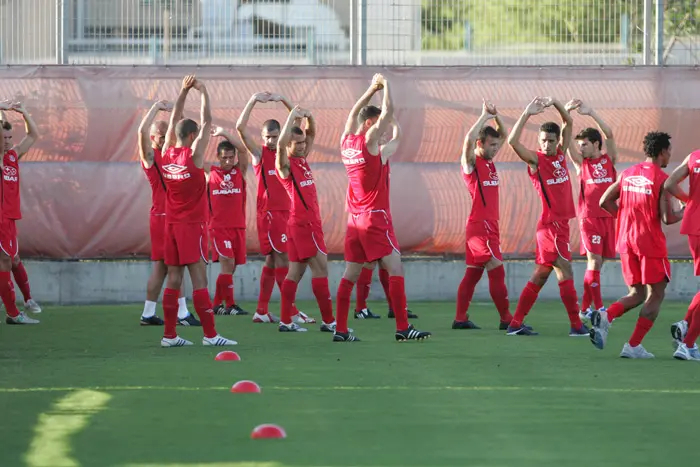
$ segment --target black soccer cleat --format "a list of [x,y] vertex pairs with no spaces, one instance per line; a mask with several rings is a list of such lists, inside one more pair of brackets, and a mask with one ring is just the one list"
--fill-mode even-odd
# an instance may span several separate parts
[[226,315],[230,314],[228,309],[225,308],[224,304],[221,304],[214,306],[213,310],[212,310],[215,315]]
[[177,324],[183,326],[197,326],[201,327],[201,325],[200,321],[191,314],[188,314],[188,316],[184,318],[180,319],[178,318]]
[[160,326],[164,325],[164,321],[162,319],[155,315],[152,316],[147,318],[141,317],[140,321],[140,325],[143,326]]
[[333,342],[358,342],[361,340],[350,333],[340,333],[336,331],[333,336]]
[[355,311],[354,316],[355,319],[379,319],[382,317],[379,315],[373,314],[368,307],[364,309],[359,311]]
[[419,331],[415,329],[413,325],[409,325],[409,328],[403,331],[396,331],[395,336],[396,341],[401,342],[411,340],[423,340],[429,338],[431,335],[431,333],[426,331]]
[[225,314],[232,315],[248,315],[249,313],[250,312],[243,310],[239,305],[235,304],[233,305],[227,309],[227,313]]
[[454,320],[452,324],[452,329],[482,329],[470,320],[462,321],[458,321]]
[[[414,314],[409,308],[407,311],[407,317],[410,319],[417,319],[418,317],[418,315]],[[388,313],[388,318],[395,318],[395,316],[394,312],[390,307]]]

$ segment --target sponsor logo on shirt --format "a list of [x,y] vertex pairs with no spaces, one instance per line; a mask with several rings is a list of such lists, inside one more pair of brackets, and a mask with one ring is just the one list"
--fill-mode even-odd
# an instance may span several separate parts
[[490,180],[485,180],[483,183],[484,186],[490,187],[495,186],[499,186],[499,175],[491,163],[487,164],[486,165],[489,171],[489,176]]
[[626,177],[624,180],[623,188],[622,186],[623,191],[639,193],[647,195],[652,195],[653,193],[650,187],[654,182],[641,175]]
[[18,182],[17,171],[14,167],[7,166],[3,166],[3,179],[10,182]]
[[363,151],[352,148],[347,148],[340,152],[343,157],[343,163],[346,165],[353,165],[365,163],[365,159],[363,157],[359,157]]
[[191,178],[191,174],[187,171],[187,167],[176,164],[167,164],[162,167],[164,177],[173,180],[182,180],[186,179]]
[[212,191],[212,195],[219,195],[238,194],[242,193],[240,188],[235,188],[234,184],[231,180],[231,174],[225,174],[221,183],[220,184],[220,189],[216,189]]
[[554,161],[551,162],[554,168],[553,175],[557,178],[551,179],[547,179],[546,182],[547,185],[554,185],[564,183],[568,181],[569,179],[567,170],[561,164],[562,160],[560,155],[560,160]]
[[612,183],[613,181],[612,177],[608,177],[608,172],[603,166],[605,159],[603,159],[600,163],[596,164],[591,164],[592,168],[591,175],[593,178],[587,180],[585,184],[595,184]]

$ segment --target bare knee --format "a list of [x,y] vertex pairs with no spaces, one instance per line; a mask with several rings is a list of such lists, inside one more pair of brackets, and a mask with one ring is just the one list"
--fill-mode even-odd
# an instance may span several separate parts
[[603,260],[602,256],[589,253],[588,253],[587,258],[588,258],[587,265],[587,269],[589,270],[598,271],[602,270]]
[[274,269],[276,265],[274,255],[270,254],[265,256],[265,259],[264,266],[271,269]]
[[21,262],[19,255],[16,255],[12,260],[12,266],[13,268],[19,266]]
[[403,277],[404,273],[402,264],[401,257],[396,251],[389,255],[379,260],[383,268],[387,270],[390,276],[399,276]]
[[343,275],[343,278],[353,283],[357,282],[363,268],[363,263],[355,263],[347,262],[345,271]]
[[197,263],[188,265],[188,269],[192,283],[193,290],[198,290],[207,288],[208,284],[206,272],[206,264],[202,259]]
[[273,267],[279,268],[283,268],[290,267],[290,263],[287,255],[283,253],[274,252],[273,251],[272,256],[274,260],[274,265]]
[[167,288],[175,290],[179,290],[182,284],[183,274],[184,268],[177,266],[170,266],[167,270]]
[[551,273],[553,268],[546,266],[541,265],[537,265],[529,281],[538,286],[542,287],[547,281]]
[[302,262],[290,262],[288,271],[285,280],[290,280],[297,283],[301,280],[303,276],[306,269],[307,264]]
[[633,305],[632,308],[636,307],[642,304],[646,299],[646,292],[645,288],[641,285],[636,285],[631,287],[627,296],[631,305]]
[[573,270],[572,266],[570,262],[560,257],[555,263],[555,269],[559,283],[560,282],[574,279],[573,278]]
[[484,265],[485,270],[488,272],[497,268],[503,265],[503,262],[494,257]]
[[312,278],[321,278],[328,277],[328,272],[327,259],[325,255],[319,252],[316,257],[312,258],[309,262],[309,267],[311,270]]

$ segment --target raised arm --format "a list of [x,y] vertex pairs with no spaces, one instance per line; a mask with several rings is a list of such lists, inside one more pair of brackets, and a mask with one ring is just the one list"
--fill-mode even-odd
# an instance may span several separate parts
[[541,98],[536,97],[525,109],[516,123],[508,138],[508,143],[518,156],[526,163],[533,168],[537,168],[537,153],[525,147],[520,141],[524,127],[531,116],[538,114],[543,112],[545,107]]
[[236,149],[236,153],[238,154],[239,164],[239,169],[245,174],[247,170],[250,160],[246,146],[238,139],[221,127],[213,127],[211,130],[211,137],[222,137],[232,144]]
[[383,165],[394,155],[398,148],[400,143],[401,133],[401,129],[399,123],[394,117],[390,123],[392,132],[392,138],[388,142],[381,146],[381,154]]
[[[581,169],[583,162],[583,157],[578,148],[576,140],[571,139],[569,146],[565,148],[568,156],[574,166],[578,175],[581,173]],[[579,109],[582,104],[581,99],[573,99],[565,105],[565,108],[569,114],[575,109]]]
[[147,169],[151,167],[153,163],[153,151],[150,136],[150,131],[156,116],[159,111],[169,111],[173,108],[166,100],[161,100],[154,103],[142,120],[138,129],[138,137],[139,155],[143,165]]
[[369,153],[375,155],[379,154],[379,140],[381,137],[387,130],[394,115],[394,108],[391,96],[389,82],[381,75],[379,75],[379,83],[383,88],[383,97],[381,113],[376,123],[370,127],[365,136],[367,148]]
[[689,195],[679,186],[689,175],[688,163],[690,159],[690,155],[684,159],[681,165],[678,166],[664,183],[664,189],[682,202],[687,203],[689,199]]
[[346,121],[345,128],[340,141],[341,145],[347,135],[356,133],[359,127],[360,123],[357,121],[360,110],[368,104],[376,92],[380,90],[382,86],[379,82],[379,77],[382,75],[375,74],[369,87],[356,103],[351,110]]
[[192,155],[193,161],[196,167],[201,168],[204,166],[204,156],[211,137],[212,115],[211,111],[210,98],[206,87],[203,82],[196,80],[193,87],[201,93],[201,120],[199,134],[193,143],[192,148]]
[[561,134],[560,138],[559,145],[562,150],[567,150],[571,144],[573,129],[573,120],[570,114],[565,107],[559,100],[551,97],[547,97],[543,99],[545,107],[554,106],[561,116],[562,122]]
[[460,159],[462,168],[465,173],[470,173],[473,169],[476,157],[475,150],[480,131],[486,123],[489,120],[495,116],[496,110],[493,105],[487,104],[485,100],[482,105],[482,112],[479,118],[470,129],[466,135],[464,141]]
[[[316,133],[316,127],[315,120],[311,112],[306,109],[302,109],[299,113],[301,117],[306,119],[305,142],[305,158],[311,153],[312,148],[314,144]],[[295,119],[292,126],[299,126],[299,120]]]
[[194,75],[188,75],[183,80],[180,92],[174,106],[173,112],[172,112],[162,152],[165,153],[169,147],[173,146],[176,142],[175,128],[177,124],[182,118],[186,99],[190,89],[192,88],[196,80]]
[[618,177],[618,180],[608,187],[608,188],[601,197],[599,201],[599,206],[606,211],[615,217],[617,216],[618,206],[616,202],[620,195],[620,180]]
[[280,178],[287,179],[290,174],[290,165],[287,151],[289,143],[291,140],[291,132],[295,119],[301,118],[299,106],[295,106],[289,114],[278,139],[276,159],[276,169]]
[[595,122],[605,139],[606,151],[612,162],[616,165],[618,153],[612,130],[598,114],[590,107],[582,103],[578,108],[578,112],[583,115],[589,115]]
[[39,138],[39,132],[36,124],[31,116],[22,103],[17,102],[13,103],[10,110],[14,111],[22,115],[25,123],[25,127],[26,135],[19,144],[13,147],[13,149],[17,154],[19,160],[29,151],[32,146]]
[[263,92],[252,95],[242,112],[237,121],[236,128],[238,134],[250,155],[254,165],[259,165],[261,158],[261,146],[253,137],[248,130],[247,127],[252,111],[256,103],[260,102],[261,103],[268,102],[272,96],[267,92]]

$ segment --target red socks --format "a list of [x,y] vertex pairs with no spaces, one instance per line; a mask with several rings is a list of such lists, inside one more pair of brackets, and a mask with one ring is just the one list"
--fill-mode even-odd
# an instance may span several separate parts
[[330,293],[328,278],[324,277],[325,278],[312,278],[311,284],[312,286],[312,290],[314,294],[321,313],[323,322],[327,324],[332,324],[335,320],[333,313],[333,305]]
[[590,307],[592,302],[594,307],[597,310],[603,307],[600,283],[600,271],[590,270],[586,270],[584,278],[584,295],[581,309],[586,310]]
[[467,267],[463,278],[459,286],[456,307],[455,321],[464,322],[468,320],[468,309],[476,286],[483,274],[483,269],[479,268]]
[[603,307],[603,303],[601,290],[600,275],[600,271],[592,271],[592,281],[590,285],[591,289],[591,293],[594,305],[597,310],[599,310]]
[[689,329],[691,325],[694,318],[694,312],[696,308],[700,308],[700,291],[694,297],[689,307],[686,315],[684,319],[688,324]]
[[700,306],[696,305],[695,307],[692,307],[692,303],[696,303],[696,299],[700,295],[700,291],[695,297],[691,303],[691,308],[689,308],[689,312],[692,311],[692,315],[689,319],[686,314],[686,320],[689,324],[689,328],[683,341],[688,348],[693,348],[697,340],[700,335]]
[[632,335],[629,341],[629,345],[633,347],[640,345],[642,341],[645,336],[653,326],[654,322],[648,319],[649,318],[639,317]]
[[297,283],[291,280],[285,279],[282,284],[281,291],[281,310],[280,323],[288,325],[292,323],[292,315],[293,317],[292,309],[295,298],[298,285]]
[[14,290],[14,285],[12,281],[10,272],[0,272],[0,296],[5,307],[7,315],[11,317],[17,317],[20,313],[16,305],[16,298]]
[[[208,338],[216,337],[217,333],[215,327],[214,313],[208,290],[206,289],[193,290],[193,305],[202,325],[204,336]],[[177,315],[177,308],[176,310],[175,309]]]
[[336,302],[336,332],[343,333],[347,333],[348,329],[347,325],[350,306],[350,302],[354,283],[342,277],[338,288]]
[[572,327],[574,329],[580,329],[582,325],[579,315],[579,309],[577,293],[574,284],[573,280],[570,279],[559,282],[560,296],[565,307]]
[[407,330],[409,326],[406,302],[404,277],[400,276],[391,276],[389,279],[389,289],[391,298],[391,302],[394,306],[392,309],[394,312],[396,323],[397,331],[402,331]]
[[371,282],[372,283],[373,269],[362,268],[361,273],[356,284],[357,288],[356,293],[356,311],[360,311],[368,307],[367,306],[366,302],[369,295]]
[[378,275],[382,286],[384,291],[388,306],[389,309],[393,310],[390,293],[389,286],[389,275],[388,271],[380,267]]
[[516,311],[510,326],[514,328],[518,328],[521,327],[524,320],[536,301],[541,287],[529,281],[528,281],[520,296],[518,303],[516,307]]
[[281,292],[283,284],[283,283],[286,278],[288,271],[288,267],[283,267],[285,268],[275,268],[274,271],[275,280]]
[[216,291],[214,301],[214,306],[217,306],[223,302],[229,307],[234,306],[233,277],[231,274],[219,274],[216,283]]
[[623,315],[627,311],[623,305],[623,304],[619,302],[614,302],[607,310],[608,322],[612,323],[613,319],[615,319]]
[[260,281],[260,289],[258,305],[256,310],[258,314],[263,315],[267,314],[269,305],[275,282],[275,270],[266,266],[263,266]]
[[22,262],[19,262],[17,265],[13,264],[12,268],[12,272],[15,280],[23,296],[25,302],[29,301],[32,298],[30,288],[28,277],[26,270]]
[[177,324],[179,290],[177,290],[166,288],[163,293],[162,305],[164,317],[164,337],[171,339],[177,336],[176,328]]
[[500,321],[503,323],[510,323],[513,318],[509,310],[509,304],[508,293],[505,281],[505,269],[502,265],[488,272],[489,286],[490,294],[500,316]]

